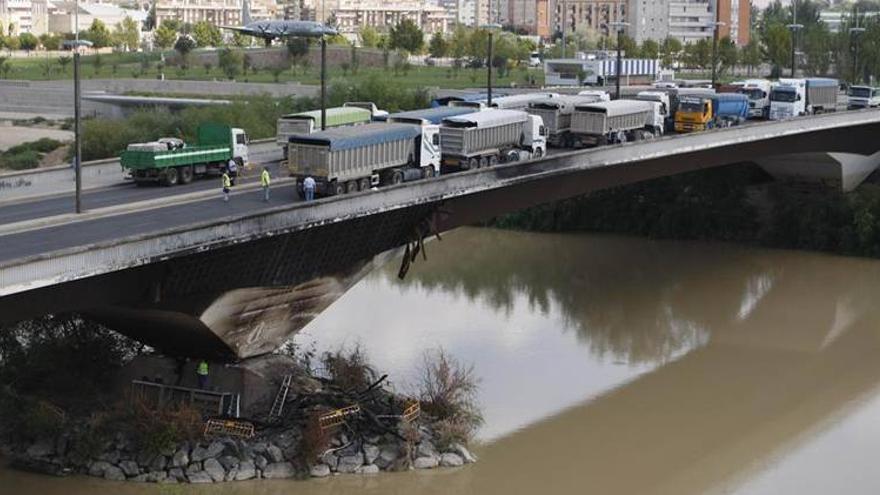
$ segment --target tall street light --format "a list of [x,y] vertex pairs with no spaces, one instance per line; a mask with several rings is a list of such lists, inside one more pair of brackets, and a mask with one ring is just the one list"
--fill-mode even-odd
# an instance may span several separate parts
[[487,68],[487,106],[491,107],[492,103],[493,87],[493,71],[492,67],[494,55],[493,44],[494,31],[501,28],[501,25],[496,23],[483,25],[482,28],[486,29],[488,33]]
[[803,24],[797,24],[797,0],[792,0],[792,23],[786,26],[791,32],[791,77],[794,78],[796,70],[796,44],[797,32],[804,27]]
[[860,35],[866,31],[864,27],[859,27],[859,22],[858,11],[856,8],[855,12],[856,26],[849,29],[849,33],[851,38],[854,49],[853,71],[852,78],[852,84],[858,84],[860,80],[858,69],[859,48],[860,42]]
[[82,202],[81,197],[82,193],[81,148],[81,96],[80,73],[80,45],[79,34],[78,13],[79,9],[77,0],[75,3],[74,27],[75,35],[75,47],[73,64],[74,68],[74,113],[75,149],[74,158],[75,180],[75,211],[77,214],[82,213]]
[[608,27],[616,29],[617,33],[617,52],[616,61],[615,80],[616,88],[615,99],[621,99],[621,84],[622,62],[622,44],[624,29],[630,25],[628,22],[619,21],[609,22]]
[[716,84],[718,59],[717,61],[718,37],[718,31],[720,26],[727,25],[721,21],[714,21],[707,24],[707,26],[713,30],[712,60],[711,77],[711,82],[713,89]]

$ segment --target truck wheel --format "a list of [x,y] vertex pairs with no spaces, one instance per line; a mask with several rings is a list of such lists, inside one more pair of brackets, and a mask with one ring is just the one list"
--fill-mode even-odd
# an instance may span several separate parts
[[479,162],[478,168],[485,168],[488,166],[488,162],[487,157],[483,156],[484,157],[480,157]]
[[536,148],[533,153],[533,157],[536,158],[541,158],[544,154],[544,149],[542,148]]
[[183,166],[179,168],[179,176],[181,184],[189,184],[193,179],[193,166]]
[[365,191],[370,189],[370,180],[367,178],[363,178],[358,181],[358,189],[361,191]]
[[479,166],[479,160],[475,157],[468,159],[468,166],[467,168],[472,170],[478,168]]
[[177,184],[179,177],[177,169],[172,167],[170,167],[165,169],[162,178],[162,184],[169,187]]
[[341,195],[345,193],[345,188],[343,183],[338,182],[334,182],[332,185],[332,190],[334,195]]
[[391,179],[391,183],[394,185],[400,184],[402,183],[404,178],[402,172],[398,170],[396,170],[392,172]]
[[498,162],[498,158],[495,156],[490,156],[488,159],[488,166],[491,167],[495,166]]
[[433,166],[428,166],[423,168],[423,178],[430,178],[434,176],[435,175],[434,168]]
[[347,193],[354,193],[358,191],[358,185],[357,181],[351,180],[353,181],[349,181],[345,184],[346,192]]

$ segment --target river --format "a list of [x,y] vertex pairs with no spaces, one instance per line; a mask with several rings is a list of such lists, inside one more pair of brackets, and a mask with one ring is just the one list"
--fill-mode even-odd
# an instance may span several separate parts
[[396,280],[396,262],[372,273],[297,336],[297,344],[320,351],[360,343],[377,369],[388,373],[398,390],[413,387],[424,351],[441,347],[463,362],[472,363],[481,381],[480,398],[486,422],[479,434],[478,463],[461,469],[385,474],[372,477],[345,476],[313,481],[248,482],[202,487],[119,484],[84,478],[57,479],[0,469],[0,494],[34,495],[137,494],[460,494],[780,494],[877,493],[880,471],[874,466],[880,438],[876,420],[880,413],[880,304],[880,261],[787,251],[771,251],[711,243],[658,241],[613,236],[540,234],[465,228],[427,245],[428,262],[419,259],[403,282]]

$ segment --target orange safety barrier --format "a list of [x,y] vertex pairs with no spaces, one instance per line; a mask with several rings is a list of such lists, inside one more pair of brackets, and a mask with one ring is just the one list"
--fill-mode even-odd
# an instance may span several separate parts
[[255,428],[252,423],[244,421],[210,419],[205,422],[204,437],[223,436],[233,436],[243,438],[252,438],[255,433]]
[[361,409],[359,404],[356,404],[329,412],[318,417],[318,423],[321,429],[325,430],[339,426],[345,422],[345,417],[359,413]]

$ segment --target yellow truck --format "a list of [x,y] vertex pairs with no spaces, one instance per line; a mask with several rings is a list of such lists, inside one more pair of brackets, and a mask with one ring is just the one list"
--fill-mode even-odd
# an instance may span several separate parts
[[748,116],[749,103],[746,95],[738,93],[720,93],[709,95],[691,95],[681,97],[675,117],[675,132],[682,133],[701,131],[717,127],[726,127],[744,122]]

